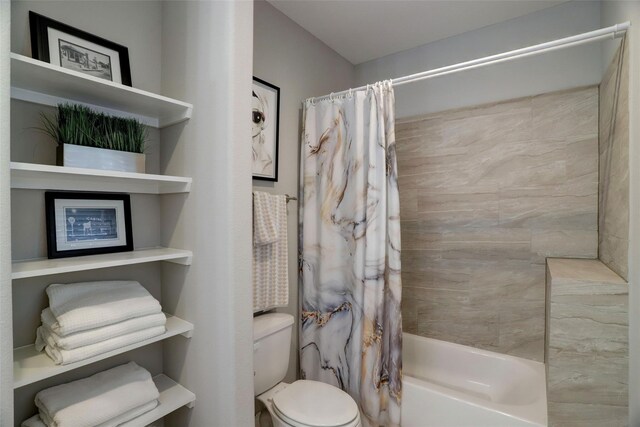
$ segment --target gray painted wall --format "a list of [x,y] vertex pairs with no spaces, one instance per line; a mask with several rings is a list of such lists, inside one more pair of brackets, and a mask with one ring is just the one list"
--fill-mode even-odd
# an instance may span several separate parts
[[[628,277],[629,287],[629,409],[630,413],[629,425],[640,425],[640,291],[637,287],[640,282],[640,266],[637,261],[640,256],[640,188],[638,184],[640,180],[640,127],[637,120],[629,119],[629,157],[630,161],[629,170],[630,195],[629,218],[629,251],[628,255],[629,263]],[[636,118],[640,109],[640,31],[638,27],[640,23],[640,3],[636,1],[603,1],[601,7],[601,26],[607,26],[628,20],[632,22],[632,26],[627,35],[629,46],[629,118]],[[606,42],[601,58],[602,64],[608,64],[621,41],[616,41]]]
[[156,92],[160,91],[161,73],[161,18],[162,2],[154,0],[112,1],[60,1],[56,0],[50,1],[13,0],[11,14],[11,51],[31,57],[31,49],[29,33],[28,11],[32,11],[78,28],[128,47],[131,66],[133,87]]
[[[265,1],[259,0],[254,3],[254,34],[253,75],[281,88],[279,155],[279,178],[277,183],[254,180],[253,185],[254,190],[297,196],[299,175],[299,148],[301,128],[302,106],[301,101],[312,96],[318,96],[352,86],[354,82],[354,69],[352,65],[323,43]],[[298,202],[290,201],[288,208],[288,230],[290,302],[288,308],[279,310],[292,314],[298,321]],[[294,381],[297,376],[297,329],[295,327],[292,342],[289,368],[286,381]]]
[[7,1],[0,1],[0,425],[9,426],[13,424],[13,401],[12,330],[11,303],[12,299],[11,270],[10,187],[9,163],[10,159],[10,108],[8,100],[10,95],[10,65],[9,61],[10,43],[10,15],[11,3]]
[[163,4],[162,59],[162,93],[194,104],[193,118],[185,124],[162,129],[161,171],[165,173],[192,176],[195,182],[189,195],[164,196],[162,200],[162,241],[165,245],[188,248],[194,251],[193,265],[187,269],[168,264],[163,266],[163,303],[165,307],[195,324],[195,334],[191,340],[175,340],[164,346],[164,372],[195,392],[198,400],[193,411],[182,409],[168,416],[165,423],[170,426],[220,427],[253,425],[253,366],[251,260],[251,174],[250,128],[253,25],[253,2],[201,1],[176,1]]
[[[601,50],[600,44],[596,43],[456,74],[416,83],[396,87],[396,115],[400,118],[521,97],[570,88],[598,84],[602,75]],[[600,28],[600,2],[584,1],[573,1],[564,4],[463,34],[438,41],[355,66],[357,85],[403,76],[536,44]]]

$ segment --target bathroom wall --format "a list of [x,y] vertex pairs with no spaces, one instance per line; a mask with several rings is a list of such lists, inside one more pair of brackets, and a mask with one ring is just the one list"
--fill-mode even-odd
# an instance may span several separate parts
[[[601,43],[594,43],[475,70],[402,86],[396,88],[396,117],[406,117],[492,102],[599,83],[602,75],[601,54]],[[600,28],[600,6],[598,1],[570,1],[560,5],[421,46],[374,60],[356,66],[357,85],[367,84],[379,80],[398,77],[499,53],[585,32]]]
[[9,171],[10,151],[10,111],[9,104],[5,101],[10,95],[10,65],[9,61],[10,45],[10,2],[0,2],[0,425],[9,425],[13,424],[12,350],[12,320],[11,316],[12,292],[11,280],[10,211],[10,175]]
[[629,72],[628,40],[617,51],[606,70],[600,86],[599,142],[600,148],[599,223],[599,258],[610,268],[626,280],[628,276],[629,214]]
[[408,332],[541,361],[544,356],[545,307],[545,257],[576,257],[593,258],[597,257],[598,173],[598,87],[591,86],[427,115],[398,121],[396,127],[402,230],[403,328]]
[[[352,65],[323,43],[265,1],[259,0],[254,3],[254,34],[253,75],[280,87],[281,104],[280,109],[279,167],[278,182],[274,183],[265,181],[253,180],[253,190],[297,196],[299,175],[299,150],[302,110],[302,101],[308,97],[321,95],[351,87],[354,82],[354,69]],[[298,203],[290,200],[288,207],[289,285],[289,307],[279,310],[292,314],[298,321]],[[297,378],[298,368],[298,348],[297,339],[298,331],[296,326],[293,336],[289,369],[286,380],[291,382]]]
[[[629,295],[629,426],[640,425],[640,291],[637,286],[640,281],[640,265],[636,261],[640,256],[640,188],[638,184],[640,180],[640,123],[636,120],[629,120],[629,234],[628,271]],[[640,3],[636,1],[601,1],[601,26],[607,26],[626,21],[631,21],[634,26],[627,32],[629,75],[629,117],[637,117],[640,110],[640,33],[637,29],[637,25],[640,21]],[[610,63],[620,44],[620,40],[603,42],[605,48],[601,59],[605,67]]]
[[165,426],[188,427],[208,427],[249,426],[253,424],[253,344],[251,300],[251,157],[249,116],[251,112],[251,83],[253,32],[253,3],[246,1],[163,1],[162,18],[162,93],[194,104],[193,116],[187,123],[162,129],[161,172],[169,174],[192,176],[194,181],[190,194],[162,196],[162,243],[171,247],[188,248],[194,251],[193,264],[187,269],[168,263],[163,264],[163,302],[177,315],[195,324],[194,336],[189,340],[174,339],[170,345],[164,345],[163,360],[164,372],[197,394],[197,402],[192,410],[182,408],[165,418]]

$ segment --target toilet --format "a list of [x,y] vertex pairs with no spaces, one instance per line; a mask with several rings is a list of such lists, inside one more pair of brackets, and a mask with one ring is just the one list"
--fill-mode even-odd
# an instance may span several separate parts
[[282,313],[269,313],[255,317],[253,322],[254,334],[254,391],[257,398],[263,403],[270,414],[274,427],[360,427],[359,407],[350,395],[336,387],[317,381],[299,380],[289,384],[282,382],[287,372],[292,330],[294,320],[293,316]]

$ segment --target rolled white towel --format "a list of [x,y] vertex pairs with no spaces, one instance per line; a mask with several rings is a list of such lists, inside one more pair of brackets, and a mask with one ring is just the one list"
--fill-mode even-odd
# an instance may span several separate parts
[[120,416],[157,400],[159,393],[148,371],[132,361],[86,378],[46,389],[39,392],[35,398],[35,403],[39,410],[40,417],[50,427],[91,427],[100,426]]
[[101,327],[61,336],[55,333],[52,328],[56,321],[55,317],[48,307],[41,314],[42,325],[37,333],[41,338],[40,345],[38,349],[38,338],[36,341],[36,349],[41,352],[45,344],[56,347],[60,349],[69,350],[101,342],[113,338],[157,326],[164,326],[166,323],[166,316],[162,312],[140,317],[129,319],[124,321]]
[[161,312],[160,304],[140,283],[133,281],[103,281],[99,282],[87,282],[67,284],[51,284],[46,291],[49,298],[49,306],[56,320],[50,329],[58,335],[67,335],[112,324],[136,317],[144,316]]
[[36,342],[36,347],[40,352],[42,348],[55,363],[64,365],[76,362],[132,344],[140,342],[162,334],[166,332],[166,327],[162,325],[134,332],[89,345],[69,350],[61,349],[54,345],[50,345],[47,341],[52,341],[51,337],[42,336],[43,328],[38,328]]

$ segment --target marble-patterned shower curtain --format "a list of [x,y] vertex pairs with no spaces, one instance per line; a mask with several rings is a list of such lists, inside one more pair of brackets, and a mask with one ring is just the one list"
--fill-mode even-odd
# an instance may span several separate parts
[[402,383],[401,362],[402,333],[401,328],[400,225],[394,130],[394,94],[390,82],[382,82],[339,98],[305,103],[301,158],[300,238],[301,312],[300,351],[301,377],[335,385],[346,391],[359,403],[364,426],[399,426]]

